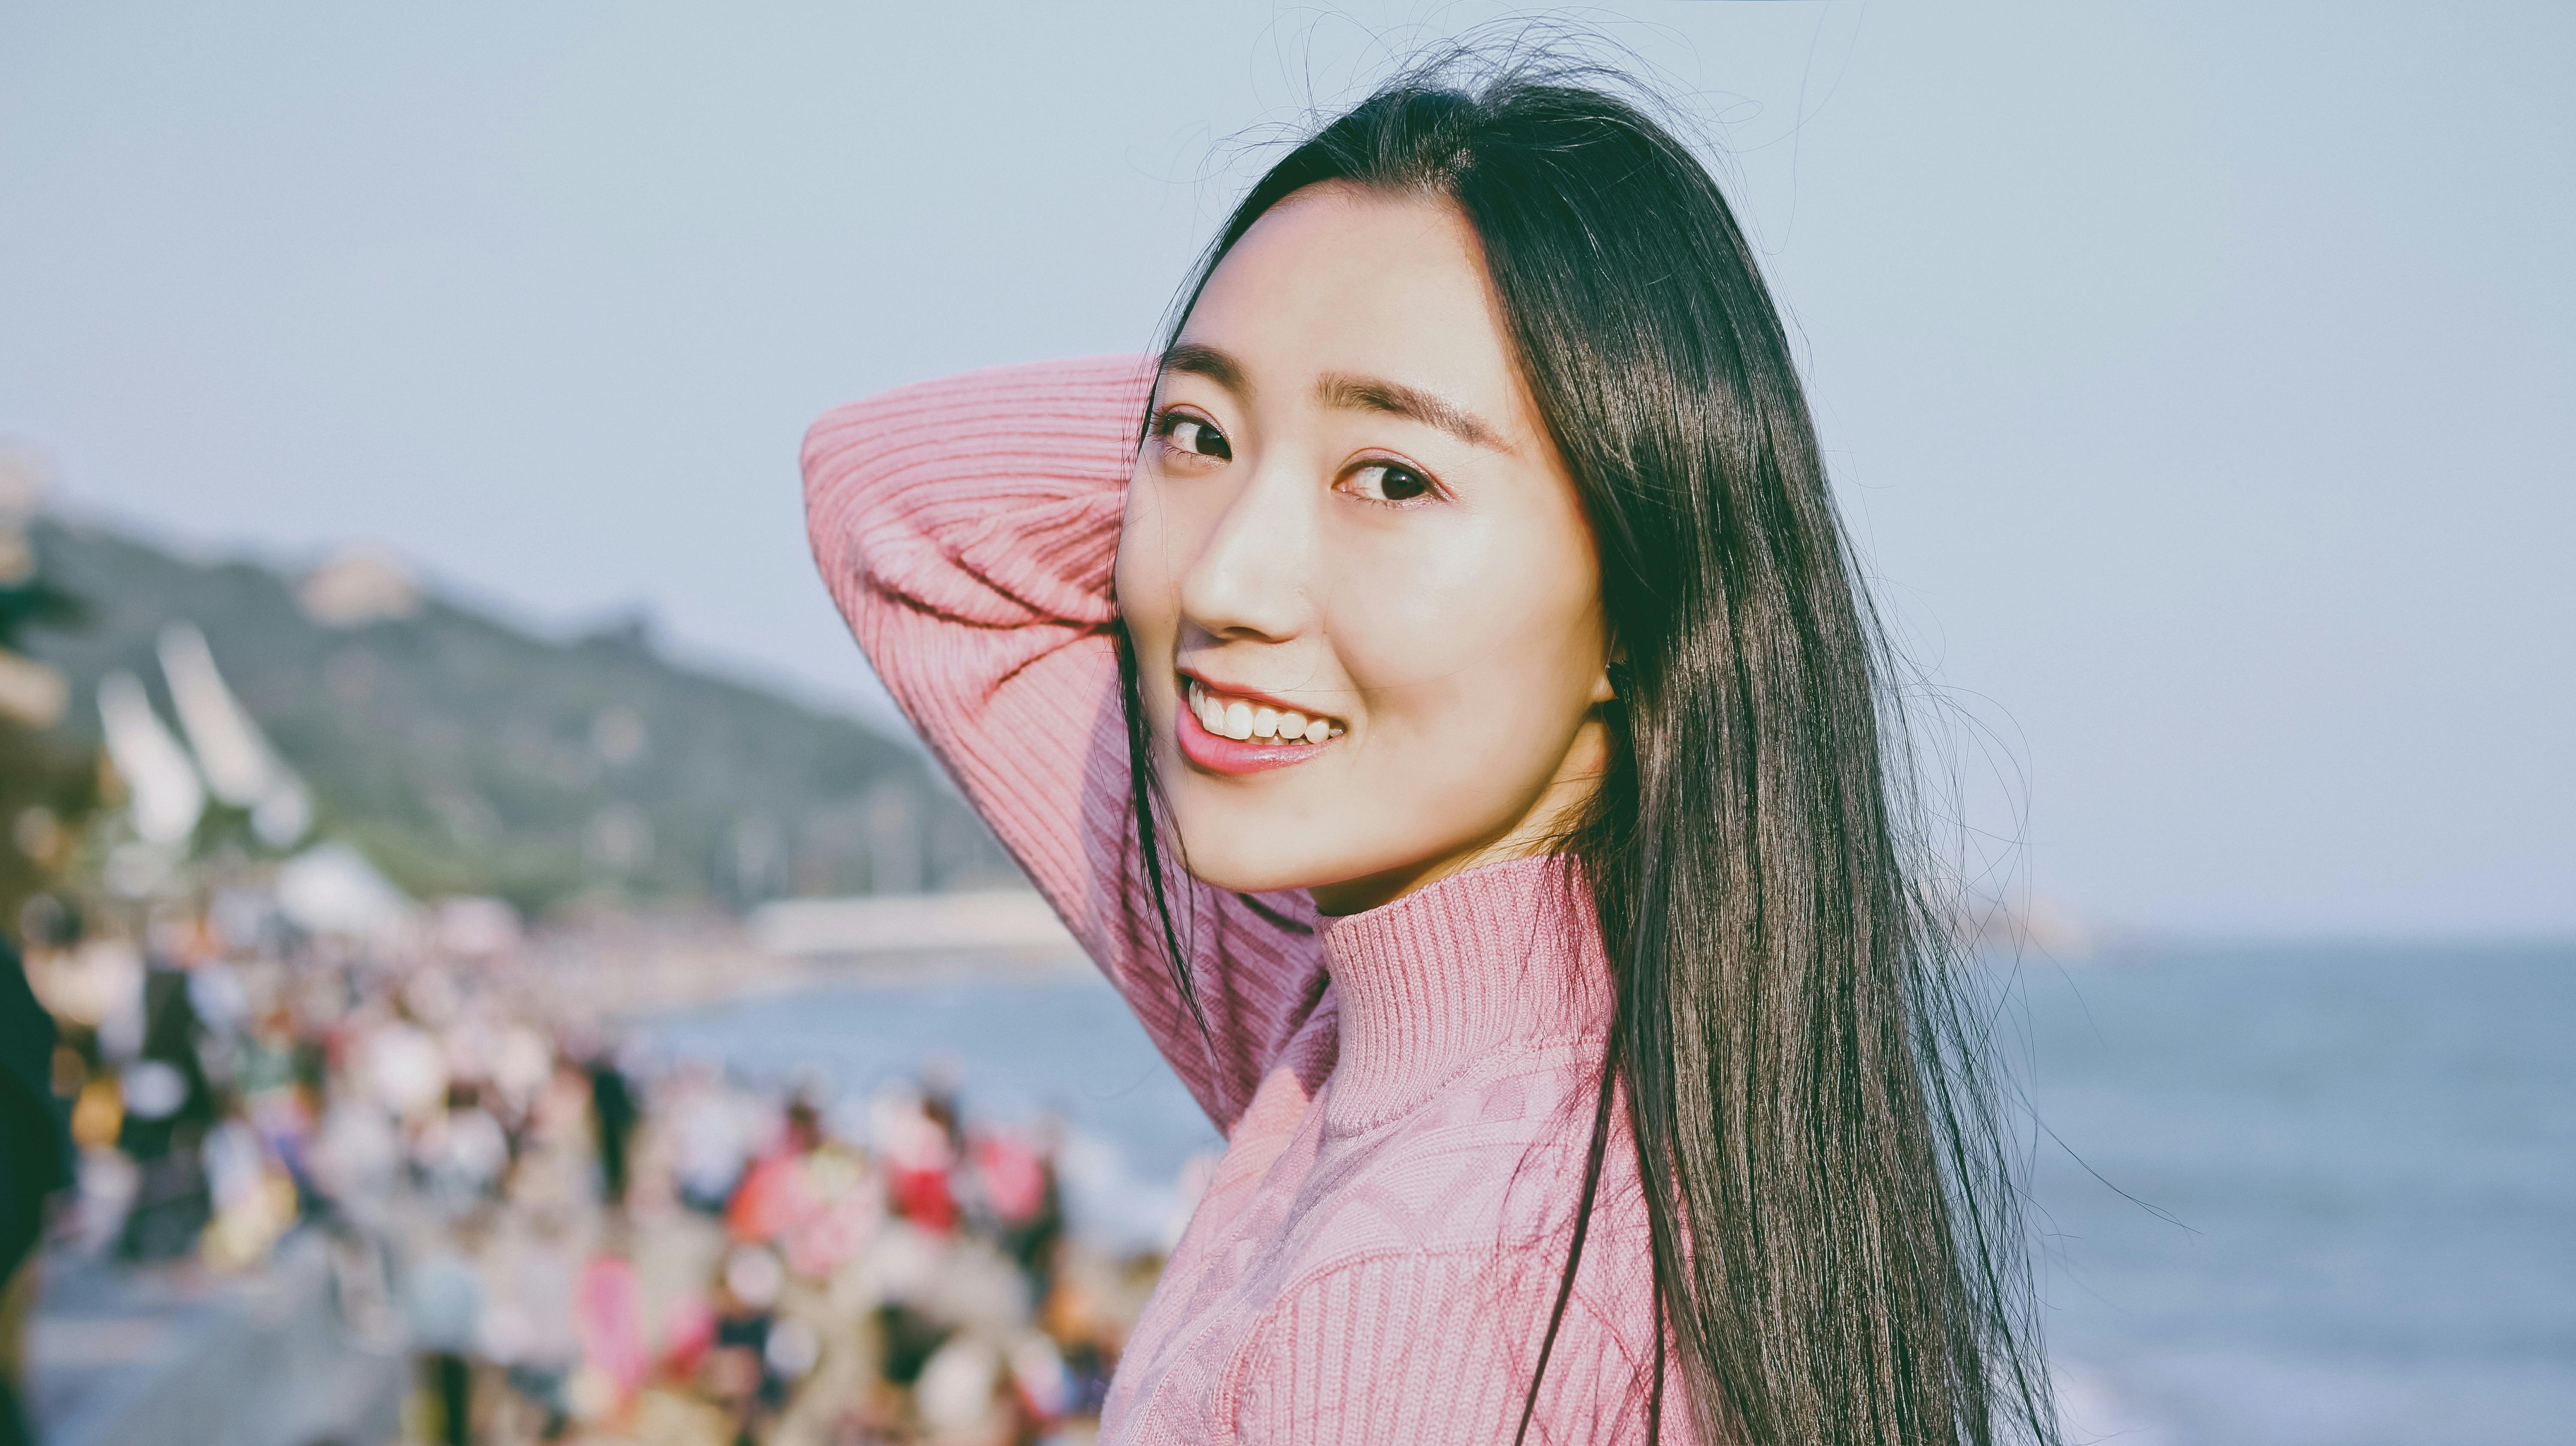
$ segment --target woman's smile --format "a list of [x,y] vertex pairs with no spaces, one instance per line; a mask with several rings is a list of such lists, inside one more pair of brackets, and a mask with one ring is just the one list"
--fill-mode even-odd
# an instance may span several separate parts
[[1313,760],[1348,730],[1341,721],[1252,696],[1216,690],[1183,673],[1178,679],[1182,703],[1175,727],[1181,753],[1193,766],[1216,773],[1237,775],[1263,772]]

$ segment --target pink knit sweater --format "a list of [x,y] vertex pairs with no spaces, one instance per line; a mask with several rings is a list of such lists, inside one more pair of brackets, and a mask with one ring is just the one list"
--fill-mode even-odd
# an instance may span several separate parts
[[[1139,358],[1102,358],[995,370],[900,389],[829,413],[811,431],[803,454],[810,533],[822,575],[880,676],[943,762],[1126,1000],[1229,1142],[1212,1182],[1131,1339],[1105,1405],[1102,1439],[1119,1443],[1508,1443],[1517,1426],[1570,1243],[1608,1018],[1609,984],[1590,905],[1566,864],[1543,858],[1476,867],[1367,913],[1321,919],[1306,894],[1235,895],[1183,878],[1171,884],[1209,1032],[1193,1024],[1163,962],[1134,840],[1108,593],[1123,503],[1151,378]],[[1656,1347],[1643,1210],[1627,1135],[1613,1136],[1581,1268],[1543,1380],[1530,1441],[1641,1441]],[[1689,1437],[1678,1372],[1668,1376],[1664,1436]]]

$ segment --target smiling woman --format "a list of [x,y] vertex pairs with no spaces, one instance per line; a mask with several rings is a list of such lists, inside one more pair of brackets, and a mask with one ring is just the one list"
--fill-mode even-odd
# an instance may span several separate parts
[[[1308,888],[1325,914],[1352,915],[1479,861],[1542,851],[1593,789],[1606,755],[1598,706],[1611,700],[1597,565],[1578,493],[1515,369],[1472,228],[1447,201],[1332,182],[1307,187],[1261,215],[1209,276],[1160,370],[1148,436],[1130,487],[1115,584],[1149,718],[1170,718],[1185,767],[1156,767],[1196,877],[1244,892]],[[1281,713],[1327,723],[1323,744],[1226,749],[1224,741],[1276,736]]]
[[1101,1423],[1107,1441],[1507,1441],[1975,1442],[2056,1434],[2024,1307],[2028,1273],[1991,1101],[1903,841],[1883,670],[1776,313],[1723,200],[1698,161],[1603,76],[1521,58],[1480,70],[1456,60],[1399,79],[1289,153],[1238,206],[1189,289],[1162,354],[1013,368],[909,388],[834,412],[807,439],[806,486],[818,563],[881,677],[1134,1009],[1228,1139],[1228,1150],[1121,1362]]

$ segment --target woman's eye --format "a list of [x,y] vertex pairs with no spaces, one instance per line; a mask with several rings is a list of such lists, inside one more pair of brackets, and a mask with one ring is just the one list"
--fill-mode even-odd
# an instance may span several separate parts
[[1167,444],[1176,450],[1187,454],[1221,460],[1231,460],[1231,450],[1226,438],[1211,424],[1201,419],[1184,414],[1166,414],[1162,429]]
[[1434,491],[1430,481],[1417,472],[1398,464],[1379,462],[1362,467],[1350,476],[1347,485],[1352,494],[1366,500],[1386,502],[1407,502],[1428,496]]

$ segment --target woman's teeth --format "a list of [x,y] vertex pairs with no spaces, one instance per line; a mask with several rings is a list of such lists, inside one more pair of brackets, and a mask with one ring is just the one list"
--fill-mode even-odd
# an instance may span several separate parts
[[1209,733],[1241,741],[1257,740],[1278,744],[1320,744],[1347,731],[1341,723],[1323,717],[1311,718],[1297,711],[1279,709],[1242,700],[1221,701],[1194,679],[1187,682],[1187,705]]

